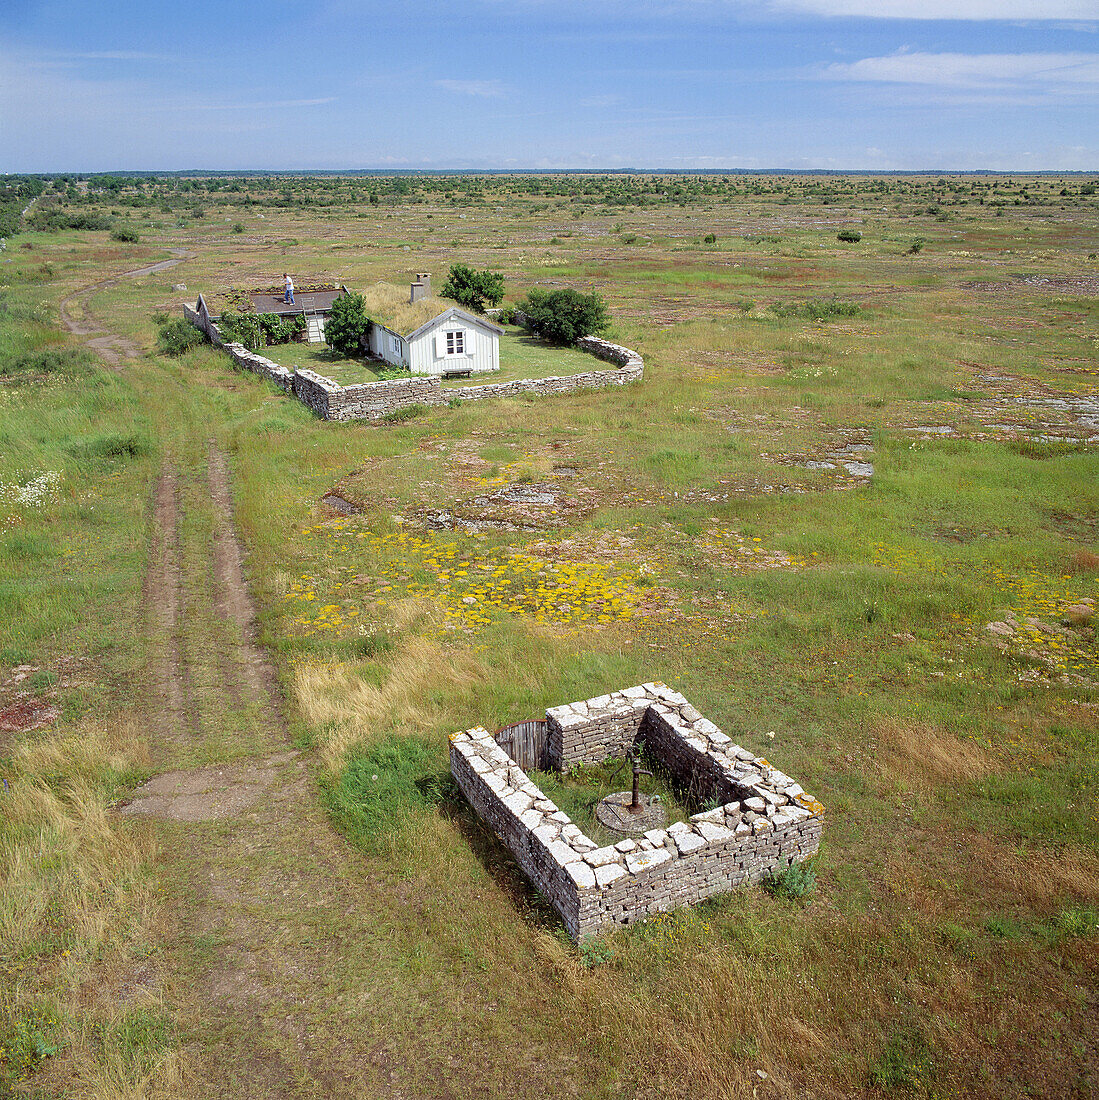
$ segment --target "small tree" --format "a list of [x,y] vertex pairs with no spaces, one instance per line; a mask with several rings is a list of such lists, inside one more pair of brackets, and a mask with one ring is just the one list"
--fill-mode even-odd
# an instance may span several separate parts
[[457,263],[451,266],[448,276],[440,291],[441,296],[456,301],[460,304],[477,312],[484,312],[486,305],[497,306],[502,299],[504,294],[504,277],[502,273],[487,270],[475,271],[465,264]]
[[349,357],[360,355],[362,351],[361,339],[368,334],[372,321],[366,311],[364,297],[358,293],[340,294],[333,302],[325,326],[325,340],[332,349],[342,355]]
[[611,324],[604,300],[595,293],[586,295],[571,289],[563,289],[550,292],[533,288],[518,308],[526,315],[534,329],[547,339],[560,344],[575,344],[581,337],[603,331]]

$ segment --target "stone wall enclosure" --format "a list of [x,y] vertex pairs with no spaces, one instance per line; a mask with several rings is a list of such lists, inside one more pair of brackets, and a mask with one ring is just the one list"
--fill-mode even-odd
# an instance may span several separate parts
[[213,344],[224,349],[239,367],[266,377],[303,402],[320,418],[329,420],[382,419],[411,406],[446,406],[452,401],[468,401],[530,394],[544,396],[565,394],[581,390],[626,384],[642,379],[644,361],[635,351],[595,337],[583,337],[577,346],[598,358],[614,364],[612,369],[599,369],[566,376],[518,380],[444,389],[438,377],[419,376],[347,386],[343,386],[308,369],[292,371],[238,344],[224,341],[201,295],[194,306],[183,305],[184,318],[202,331]]
[[660,683],[650,683],[581,702],[547,709],[547,754],[552,765],[566,772],[576,764],[600,762],[643,739],[649,756],[661,762],[677,783],[716,807],[663,829],[653,830],[640,839],[599,847],[531,782],[486,729],[475,728],[450,736],[451,773],[473,809],[509,849],[520,866],[555,909],[575,940],[760,880],[770,872],[811,857],[818,848],[823,825],[824,807],[766,760],[737,745],[677,692]]

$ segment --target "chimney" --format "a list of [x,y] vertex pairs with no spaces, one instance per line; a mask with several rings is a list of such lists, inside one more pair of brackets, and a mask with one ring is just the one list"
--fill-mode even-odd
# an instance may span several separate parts
[[422,299],[431,295],[431,278],[429,273],[417,273],[415,280],[411,283],[410,292],[410,304]]

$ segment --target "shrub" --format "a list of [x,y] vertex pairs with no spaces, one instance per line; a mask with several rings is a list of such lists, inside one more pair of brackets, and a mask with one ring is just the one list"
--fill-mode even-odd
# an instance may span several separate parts
[[266,346],[266,337],[259,315],[254,313],[224,312],[217,323],[223,338],[228,342],[237,342],[254,351]]
[[496,322],[501,325],[515,324],[515,307],[506,306],[501,308],[495,318]]
[[67,449],[82,467],[99,467],[119,461],[128,461],[149,454],[154,450],[149,438],[141,433],[132,432],[127,434],[115,433],[107,433],[83,439],[68,445]]
[[362,351],[361,341],[368,333],[372,321],[366,310],[363,296],[358,293],[340,294],[333,303],[325,327],[325,339],[329,346],[339,354],[350,357],[361,355]]
[[32,228],[42,231],[55,231],[68,229],[77,230],[106,230],[112,227],[111,219],[107,216],[85,212],[73,213],[63,213],[59,211],[52,211],[33,216]]
[[565,345],[571,345],[584,336],[605,331],[609,326],[610,320],[605,303],[599,295],[594,293],[586,295],[571,289],[548,291],[533,289],[518,307],[528,318],[533,328],[548,340]]
[[0,378],[9,383],[24,383],[55,376],[72,376],[88,373],[93,369],[93,362],[88,352],[81,348],[61,347],[41,349],[37,351],[24,353],[7,360],[0,360]]
[[843,229],[837,235],[837,239],[842,242],[856,243],[860,242],[862,237],[861,232],[850,229]]
[[906,254],[918,254],[923,249],[925,242],[924,238],[918,237],[911,242]]
[[174,357],[181,355],[204,342],[204,334],[183,318],[176,318],[160,322],[157,340],[157,349],[159,353]]
[[704,243],[709,244],[715,244],[717,239],[715,234],[709,232],[703,239]]
[[137,243],[140,239],[139,234],[132,228],[128,226],[117,226],[111,233],[112,239],[119,242],[132,243]]
[[244,230],[243,224],[239,222],[232,224],[231,231],[234,234],[243,234]]
[[504,277],[501,273],[488,270],[476,271],[464,264],[458,263],[451,266],[448,276],[440,291],[441,296],[454,300],[464,306],[477,312],[483,312],[487,305],[497,306],[502,299],[504,292]]
[[289,343],[298,335],[305,331],[307,324],[304,314],[296,314],[285,318],[273,313],[264,313],[256,315],[267,346]]
[[763,879],[762,886],[774,896],[793,900],[803,898],[812,892],[815,887],[815,873],[811,861],[792,863],[780,870],[774,871]]

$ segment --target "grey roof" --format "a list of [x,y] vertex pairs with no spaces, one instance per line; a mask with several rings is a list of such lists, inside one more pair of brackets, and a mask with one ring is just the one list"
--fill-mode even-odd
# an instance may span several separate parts
[[450,307],[406,335],[406,339],[411,340],[440,324],[452,319],[459,319],[466,323],[470,323],[500,337],[506,331],[501,327],[483,318],[470,313],[458,307]]

